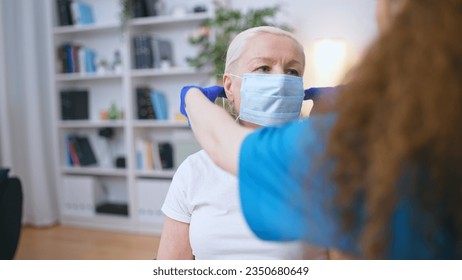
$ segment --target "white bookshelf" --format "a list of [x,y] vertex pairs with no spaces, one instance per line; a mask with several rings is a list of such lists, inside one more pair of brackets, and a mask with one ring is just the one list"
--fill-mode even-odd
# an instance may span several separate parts
[[[98,57],[110,61],[115,51],[119,51],[122,58],[122,70],[118,72],[109,71],[93,73],[60,73],[58,65],[52,76],[52,96],[54,112],[54,145],[58,150],[55,161],[57,187],[61,208],[61,223],[68,225],[122,231],[160,234],[164,217],[160,212],[160,207],[176,168],[192,146],[197,145],[186,121],[177,121],[179,94],[182,86],[188,84],[212,85],[213,81],[205,71],[198,71],[188,66],[186,59],[197,53],[197,49],[189,45],[187,39],[203,21],[213,16],[212,0],[198,1],[173,0],[165,1],[165,14],[153,17],[139,18],[130,20],[125,29],[121,29],[119,0],[83,0],[93,7],[95,23],[90,25],[58,26],[56,0],[47,0],[50,18],[50,53],[54,54],[54,63],[58,61],[57,47],[66,42],[76,43],[94,49]],[[134,61],[132,38],[139,34],[155,34],[170,41],[173,47],[174,65],[168,68],[150,69],[133,69]],[[166,170],[157,168],[140,170],[136,166],[136,146],[140,139],[150,141],[171,142],[174,150],[174,168]],[[137,120],[135,88],[146,86],[162,91],[166,96],[170,113],[168,120]],[[89,120],[61,120],[60,91],[73,88],[88,89],[89,108]],[[69,165],[69,156],[66,151],[66,136],[73,133],[87,136],[98,160],[98,165],[77,167]],[[103,214],[89,208],[102,195],[111,202],[127,204],[128,208],[128,215]],[[204,13],[188,13],[181,16],[169,15],[169,11],[181,4],[189,10],[196,4],[208,4],[208,11]],[[108,108],[113,104],[123,113],[123,118],[115,120],[101,120],[100,111]],[[98,133],[101,128],[111,128],[115,136],[111,139],[103,139]],[[114,160],[121,156],[125,158],[125,168],[115,167]],[[76,193],[75,198],[82,201],[73,204],[69,193]],[[65,183],[70,181],[82,182],[82,186],[75,184],[71,187]],[[92,187],[88,187],[84,182],[92,182]]]

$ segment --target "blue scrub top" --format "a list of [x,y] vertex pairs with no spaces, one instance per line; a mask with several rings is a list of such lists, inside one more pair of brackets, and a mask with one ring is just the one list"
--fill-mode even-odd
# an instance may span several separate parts
[[[276,241],[301,240],[324,247],[335,248],[354,255],[361,256],[360,231],[365,219],[362,203],[358,202],[354,207],[359,218],[359,223],[356,228],[348,232],[342,232],[339,211],[335,205],[335,186],[330,177],[334,164],[332,160],[325,158],[326,146],[329,132],[336,118],[333,113],[287,124],[283,126],[262,128],[247,136],[242,143],[239,162],[240,195],[243,213],[250,227],[260,239]],[[433,246],[431,250],[425,238],[425,230],[429,225],[425,218],[426,214],[413,204],[412,198],[403,197],[398,204],[390,228],[391,242],[386,257],[392,259],[448,259],[456,257],[453,235],[444,229],[430,242]]]

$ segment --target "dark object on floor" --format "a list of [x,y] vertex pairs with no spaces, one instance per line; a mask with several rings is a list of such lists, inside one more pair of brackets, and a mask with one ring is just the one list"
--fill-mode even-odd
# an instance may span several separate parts
[[23,196],[21,183],[19,179],[15,177],[8,177],[8,169],[0,169],[0,260],[10,260],[14,258],[18,244],[20,235],[22,220],[22,212]]
[[106,203],[101,204],[96,207],[96,211],[97,213],[106,214],[112,214],[119,215],[128,216],[128,206],[127,204],[119,203],[106,202]]

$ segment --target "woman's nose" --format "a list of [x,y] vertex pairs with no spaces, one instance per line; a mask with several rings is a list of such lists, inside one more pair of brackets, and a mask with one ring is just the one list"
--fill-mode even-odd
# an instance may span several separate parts
[[273,67],[272,70],[272,74],[285,74],[285,72],[284,67],[280,66],[281,65],[277,65]]

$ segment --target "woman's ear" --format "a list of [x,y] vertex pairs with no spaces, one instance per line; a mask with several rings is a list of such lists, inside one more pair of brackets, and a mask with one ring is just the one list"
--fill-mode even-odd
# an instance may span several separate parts
[[223,80],[223,84],[227,99],[232,102],[233,100],[234,102],[234,96],[233,96],[231,88],[232,88],[232,80],[229,75],[225,74],[224,73]]

